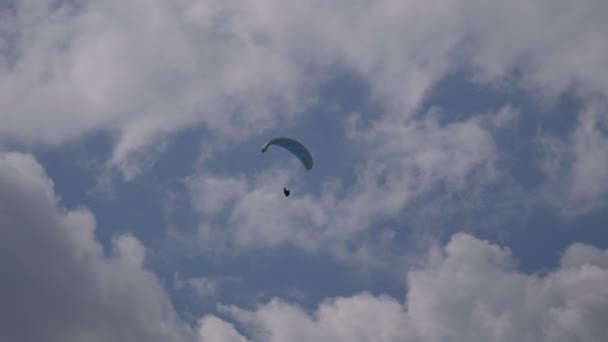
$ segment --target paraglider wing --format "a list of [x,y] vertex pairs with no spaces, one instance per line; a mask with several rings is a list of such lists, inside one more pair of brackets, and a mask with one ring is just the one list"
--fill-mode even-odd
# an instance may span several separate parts
[[296,156],[303,164],[306,170],[310,170],[313,165],[313,160],[311,155],[304,145],[297,141],[289,138],[274,138],[266,143],[262,148],[262,153],[266,152],[270,145],[274,145],[279,146],[287,150]]

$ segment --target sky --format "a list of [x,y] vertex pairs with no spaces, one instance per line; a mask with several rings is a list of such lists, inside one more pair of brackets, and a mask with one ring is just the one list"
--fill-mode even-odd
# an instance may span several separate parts
[[[501,2],[481,0],[309,0],[290,2],[275,0],[0,0],[0,303],[0,341],[136,341],[207,342],[350,341],[481,341],[608,341],[608,122],[608,1],[518,0]],[[308,172],[289,152],[273,147],[261,155],[262,144],[279,135],[300,140],[312,153],[315,166]],[[291,197],[283,196],[283,187],[291,187]]]

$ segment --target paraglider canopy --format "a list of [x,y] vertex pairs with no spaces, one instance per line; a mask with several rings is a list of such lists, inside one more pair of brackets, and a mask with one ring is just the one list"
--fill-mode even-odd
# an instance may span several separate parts
[[288,138],[282,137],[272,139],[263,145],[261,153],[265,153],[270,146],[273,145],[279,146],[285,149],[293,154],[301,161],[304,166],[306,170],[310,170],[313,165],[313,160],[311,155],[307,148],[299,142],[295,140]]

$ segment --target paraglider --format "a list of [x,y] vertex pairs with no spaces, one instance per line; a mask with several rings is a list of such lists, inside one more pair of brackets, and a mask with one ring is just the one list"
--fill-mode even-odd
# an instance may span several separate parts
[[[313,165],[313,159],[309,151],[304,145],[297,141],[290,138],[281,137],[272,139],[263,145],[261,152],[265,153],[271,145],[275,145],[281,147],[290,152],[296,157],[300,160],[306,170],[310,170]],[[287,198],[290,194],[290,190],[286,186],[283,192]]]
[[269,141],[263,145],[261,153],[265,153],[270,146],[273,145],[279,146],[287,150],[293,154],[301,161],[304,166],[306,170],[310,170],[313,165],[313,160],[311,155],[307,148],[299,142],[295,140],[288,138],[274,138]]

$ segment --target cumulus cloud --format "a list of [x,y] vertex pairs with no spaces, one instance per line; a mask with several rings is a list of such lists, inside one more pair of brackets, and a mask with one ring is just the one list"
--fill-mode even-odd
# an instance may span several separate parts
[[138,174],[139,153],[167,135],[193,124],[203,124],[218,136],[236,139],[269,126],[278,115],[291,115],[307,95],[303,85],[294,75],[303,71],[281,48],[265,44],[263,39],[254,39],[256,32],[233,5],[210,1],[113,1],[100,3],[92,1],[79,2],[17,1],[14,13],[2,13],[15,24],[4,28],[2,35],[11,45],[7,48],[12,54],[3,56],[1,66],[3,95],[0,101],[5,109],[0,134],[4,140],[12,139],[19,142],[56,144],[99,129],[108,130],[118,136],[109,165],[118,166],[128,179]]
[[[202,217],[198,236],[211,247],[270,247],[289,242],[311,252],[330,244],[335,254],[365,260],[384,250],[359,243],[378,221],[395,218],[415,200],[433,193],[438,188],[457,193],[496,182],[501,176],[493,133],[511,122],[508,109],[488,121],[479,117],[443,122],[433,110],[421,114],[418,108],[437,82],[456,70],[483,86],[522,88],[535,99],[553,100],[570,91],[583,101],[608,95],[607,1],[601,0],[553,0],[496,2],[481,0],[443,0],[431,6],[424,0],[305,1],[296,5],[277,0],[246,2],[227,0],[128,0],[88,1],[20,0],[0,9],[0,143],[57,145],[102,130],[116,139],[106,165],[119,169],[127,180],[136,177],[172,134],[193,126],[203,126],[207,138],[221,143],[246,139],[278,124],[291,124],[316,98],[318,89],[339,70],[354,73],[365,82],[383,111],[372,119],[353,120],[347,135],[372,151],[355,171],[355,186],[344,190],[339,182],[327,182],[320,196],[309,194],[284,202],[274,183],[294,178],[290,171],[280,170],[271,176],[235,177],[204,172],[189,179],[193,204]],[[253,311],[225,307],[239,321],[248,322],[265,338],[356,340],[360,338],[443,340],[605,340],[606,334],[596,318],[603,318],[605,294],[597,284],[605,282],[604,253],[579,244],[567,251],[559,269],[544,277],[515,272],[508,251],[460,234],[423,269],[410,273],[407,306],[391,298],[365,294],[322,303],[314,317],[296,306],[278,300]],[[30,156],[3,152],[0,167],[0,220],[4,233],[1,269],[12,275],[0,285],[3,307],[1,337],[10,340],[180,340],[185,333],[156,278],[144,269],[146,250],[133,235],[115,237],[113,253],[106,257],[94,237],[94,218],[88,211],[62,209],[49,179]],[[545,199],[565,211],[586,212],[605,205],[607,175],[605,117],[596,111],[582,111],[575,131],[565,140],[558,137],[542,140],[547,152],[541,164],[546,178]],[[234,327],[209,315],[201,320],[200,338],[244,341]],[[364,305],[376,306],[389,327],[359,308]],[[396,232],[383,228],[377,247],[392,239]],[[376,330],[356,330],[366,321],[377,322]],[[276,326],[276,321],[295,326],[291,331]],[[191,286],[206,288],[205,281],[193,281]]]
[[186,341],[190,336],[189,328],[180,322],[167,295],[156,276],[142,267],[145,259],[145,249],[135,237],[128,235],[117,236],[113,241],[114,249],[112,255],[106,256],[101,246],[95,239],[95,220],[91,212],[83,208],[70,210],[61,207],[50,180],[42,168],[31,156],[18,153],[0,152],[0,229],[2,236],[0,243],[0,267],[3,277],[0,287],[0,340],[11,341]]
[[199,322],[199,342],[247,342],[247,339],[238,333],[232,324],[226,322],[212,315],[206,315]]
[[107,164],[120,168],[126,178],[136,177],[141,168],[142,154],[155,154],[154,144],[185,127],[201,125],[213,132],[212,136],[227,139],[242,139],[301,113],[315,96],[319,85],[331,78],[336,67],[353,71],[368,83],[373,94],[396,116],[409,116],[437,81],[454,70],[469,70],[477,82],[520,86],[536,94],[554,99],[569,89],[583,95],[608,93],[606,66],[608,51],[604,41],[606,3],[601,0],[587,0],[574,4],[567,1],[513,1],[499,4],[486,1],[441,1],[432,6],[421,0],[397,1],[393,0],[344,2],[311,0],[294,7],[277,0],[267,0],[250,3],[211,0],[97,1],[69,2],[21,0],[2,11],[0,62],[0,100],[3,110],[0,138],[25,143],[56,144],[99,129],[113,132],[117,140]]
[[582,112],[577,125],[566,140],[561,140],[555,137],[547,135],[540,136],[539,142],[544,151],[543,158],[539,163],[545,176],[544,197],[547,202],[558,207],[563,215],[570,217],[591,212],[606,205],[608,196],[608,186],[605,181],[608,177],[608,124],[608,118],[604,107],[591,108]]
[[[237,253],[253,248],[271,247],[287,243],[308,251],[316,251],[321,248],[344,260],[373,263],[375,258],[385,264],[388,257],[385,247],[390,244],[396,233],[385,226],[379,226],[378,222],[397,218],[414,201],[425,199],[439,189],[450,194],[471,193],[476,189],[500,181],[500,172],[496,167],[499,158],[492,133],[509,125],[518,113],[508,106],[496,112],[480,115],[465,120],[442,123],[439,113],[431,113],[423,120],[396,120],[384,118],[369,126],[361,126],[355,117],[346,127],[348,141],[365,153],[366,158],[352,167],[356,177],[353,184],[347,190],[339,181],[329,180],[323,183],[319,193],[306,191],[306,177],[291,167],[277,166],[255,175],[226,176],[204,171],[189,178],[186,183],[191,195],[192,207],[200,213],[201,222],[198,231],[199,239],[207,250],[222,249]],[[292,184],[299,194],[286,201],[281,192],[277,190],[277,184]],[[371,230],[378,238],[368,240]]]
[[432,251],[425,266],[407,273],[409,289],[404,303],[390,296],[362,293],[349,297],[330,298],[321,303],[314,312],[308,312],[298,306],[276,298],[253,309],[245,309],[234,306],[220,306],[221,311],[244,327],[245,334],[255,340],[278,341],[439,341],[604,341],[608,336],[608,331],[604,323],[608,314],[608,292],[603,285],[608,278],[607,252],[582,244],[575,244],[564,253],[561,266],[546,275],[526,274],[517,271],[516,262],[508,250],[459,232],[443,248]]
[[563,268],[591,267],[596,266],[604,269],[608,267],[608,250],[602,250],[597,248],[593,248],[587,245],[580,243],[575,243],[568,249],[562,258],[560,263]]

